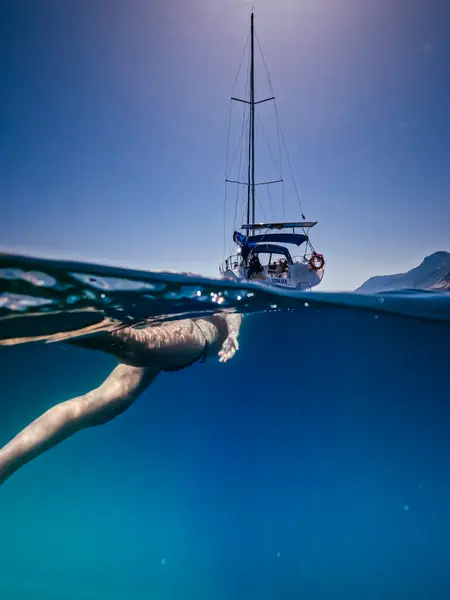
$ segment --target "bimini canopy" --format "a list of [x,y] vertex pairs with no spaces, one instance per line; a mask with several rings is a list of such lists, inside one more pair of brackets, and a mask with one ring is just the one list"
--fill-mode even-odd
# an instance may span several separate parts
[[308,240],[308,236],[303,234],[287,233],[269,234],[265,234],[249,236],[248,237],[239,232],[235,231],[233,237],[234,242],[240,245],[240,246],[247,245],[251,248],[262,242],[268,243],[272,242],[277,243],[284,243],[293,244],[299,246]]
[[251,245],[254,244],[258,244],[262,242],[267,242],[295,244],[295,245],[299,246],[308,240],[308,236],[303,234],[283,233],[277,234],[266,234],[250,236],[247,239],[247,244]]

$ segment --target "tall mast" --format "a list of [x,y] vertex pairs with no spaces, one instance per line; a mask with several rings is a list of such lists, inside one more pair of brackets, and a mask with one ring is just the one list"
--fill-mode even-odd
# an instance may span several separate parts
[[249,102],[250,108],[249,131],[249,146],[248,169],[248,190],[247,213],[247,223],[251,224],[255,224],[255,81],[254,48],[254,14],[252,11],[251,18],[251,43],[250,66],[250,98]]
[[247,186],[247,232],[249,229],[248,225],[254,235],[255,231],[253,227],[255,223],[255,185],[268,185],[277,183],[281,183],[283,179],[255,183],[255,105],[274,100],[274,96],[257,101],[255,101],[255,46],[254,42],[255,38],[254,29],[254,13],[252,10],[251,17],[251,24],[250,37],[251,41],[250,54],[250,99],[243,99],[232,97],[233,101],[241,102],[249,105],[250,109],[248,147],[248,172],[246,181],[241,181],[226,179],[226,182]]

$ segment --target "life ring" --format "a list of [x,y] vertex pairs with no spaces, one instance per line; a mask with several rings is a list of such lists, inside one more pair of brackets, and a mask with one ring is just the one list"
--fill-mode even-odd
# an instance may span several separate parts
[[316,271],[323,269],[325,262],[323,255],[316,252],[313,252],[313,253],[309,261],[309,265],[311,270]]

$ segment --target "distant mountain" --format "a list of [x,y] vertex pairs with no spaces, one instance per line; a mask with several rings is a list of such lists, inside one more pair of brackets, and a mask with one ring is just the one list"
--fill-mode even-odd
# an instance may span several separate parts
[[450,252],[442,251],[438,251],[425,258],[423,262],[418,266],[405,273],[400,274],[376,276],[369,279],[356,290],[357,292],[374,293],[408,289],[431,290],[450,291]]

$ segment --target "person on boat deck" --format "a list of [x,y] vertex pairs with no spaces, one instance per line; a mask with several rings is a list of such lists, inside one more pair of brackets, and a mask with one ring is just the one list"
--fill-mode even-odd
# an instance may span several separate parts
[[252,254],[249,262],[248,277],[249,279],[254,278],[260,274],[261,274],[263,270],[263,266],[262,266],[258,255],[256,254]]
[[278,260],[276,264],[276,272],[277,274],[281,274],[283,272],[283,268],[282,259],[278,259]]
[[85,348],[102,351],[114,355],[120,362],[103,383],[96,388],[79,397],[73,398],[54,406],[28,426],[0,450],[0,485],[21,467],[33,459],[84,428],[105,424],[128,409],[152,382],[161,371],[177,371],[218,354],[220,363],[225,363],[233,357],[239,348],[238,339],[242,318],[240,314],[219,313],[207,318],[189,319],[135,327],[130,326],[111,332],[105,332],[67,341],[72,344]]

